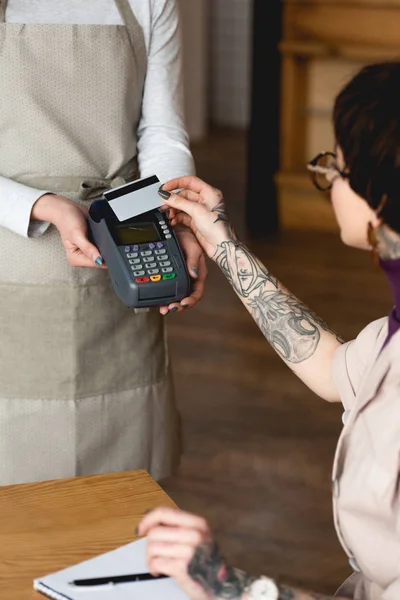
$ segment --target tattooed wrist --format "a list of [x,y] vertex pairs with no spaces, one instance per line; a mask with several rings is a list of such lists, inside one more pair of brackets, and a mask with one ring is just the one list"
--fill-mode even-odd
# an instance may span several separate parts
[[197,547],[194,555],[188,567],[188,573],[193,580],[200,585],[212,598],[224,600],[240,600],[247,588],[255,578],[251,577],[242,571],[229,567],[221,554],[218,545],[214,542],[201,544]]
[[262,598],[268,600],[333,600],[333,597],[312,592],[308,592],[290,587],[281,585],[266,577],[253,577],[242,571],[229,566],[221,554],[218,546],[214,541],[198,545],[188,567],[188,573],[192,580],[199,584],[208,595],[215,600],[258,600]]
[[214,207],[210,212],[215,213],[216,217],[214,223],[222,222],[224,224],[228,239],[236,240],[237,237],[229,218],[224,201],[222,199],[218,205]]

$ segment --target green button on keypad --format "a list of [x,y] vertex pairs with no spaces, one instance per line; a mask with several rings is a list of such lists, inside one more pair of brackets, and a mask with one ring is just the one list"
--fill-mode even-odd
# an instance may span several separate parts
[[169,274],[164,274],[163,276],[163,280],[170,280],[175,278],[176,276],[176,274],[174,273],[167,273]]

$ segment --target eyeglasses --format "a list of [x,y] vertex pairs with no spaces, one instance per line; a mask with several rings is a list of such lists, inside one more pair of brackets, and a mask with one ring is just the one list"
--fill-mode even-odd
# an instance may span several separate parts
[[331,152],[321,152],[311,161],[306,165],[309,172],[313,183],[318,190],[323,191],[327,191],[331,189],[334,180],[339,176],[348,180],[350,174],[340,170],[337,166],[336,161],[337,158],[335,153]]

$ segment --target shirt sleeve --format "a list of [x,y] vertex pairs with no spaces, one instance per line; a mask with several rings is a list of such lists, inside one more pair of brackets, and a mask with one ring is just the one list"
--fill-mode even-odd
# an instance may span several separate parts
[[38,199],[43,195],[49,192],[42,190],[38,190],[19,183],[7,178],[0,176],[0,226],[10,230],[13,232],[25,237],[38,237],[44,233],[49,226],[49,222],[31,221],[31,214],[33,206]]
[[140,122],[138,128],[138,160],[140,176],[144,177],[154,174],[163,182],[176,177],[195,174],[195,167],[189,144],[189,138],[185,122],[180,17],[176,0],[160,0],[153,3],[153,7],[147,69]]
[[334,381],[345,409],[350,410],[354,404],[360,385],[368,368],[377,356],[383,344],[387,331],[387,316],[371,323],[361,331],[357,338],[340,346],[336,351],[333,358],[332,372]]

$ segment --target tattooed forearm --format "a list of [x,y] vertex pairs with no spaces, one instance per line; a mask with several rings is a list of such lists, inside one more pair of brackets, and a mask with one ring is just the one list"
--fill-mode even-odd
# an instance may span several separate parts
[[343,342],[332,329],[312,311],[291,294],[280,288],[278,281],[243,244],[233,241],[228,241],[219,246],[214,258],[237,293],[244,301],[263,334],[279,355],[286,361],[294,364],[299,363],[311,357],[315,352],[321,337],[321,330],[331,333],[341,343]]
[[212,542],[198,546],[188,568],[188,572],[191,578],[203,587],[203,588],[211,597],[226,600],[240,600],[242,597],[246,588],[255,579],[241,571],[228,566],[222,556],[216,543]]
[[244,245],[233,241],[228,241],[219,246],[215,255],[214,259],[224,273],[228,280],[233,286],[238,295],[246,298],[250,296],[252,292],[266,283],[270,283],[274,288],[278,289],[278,280],[268,271],[264,265],[246,249]]
[[249,303],[252,314],[262,332],[271,345],[282,358],[291,363],[299,363],[313,355],[320,340],[321,335],[317,325],[321,322],[315,314],[299,302],[296,298],[280,291],[275,292],[271,291],[261,290]]

